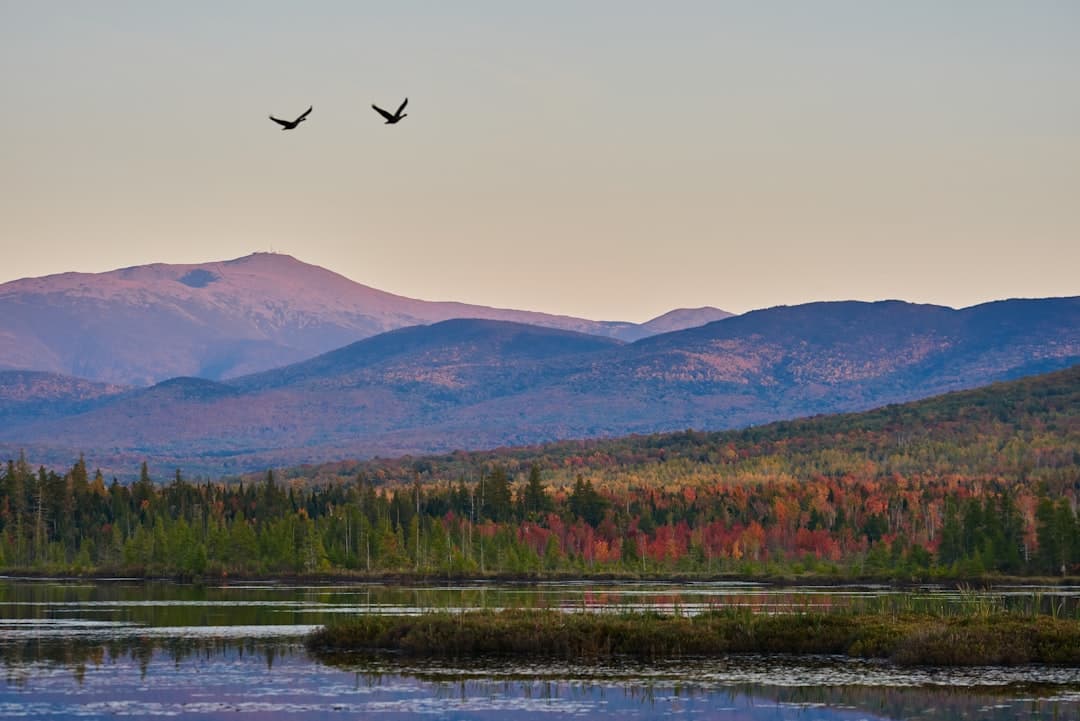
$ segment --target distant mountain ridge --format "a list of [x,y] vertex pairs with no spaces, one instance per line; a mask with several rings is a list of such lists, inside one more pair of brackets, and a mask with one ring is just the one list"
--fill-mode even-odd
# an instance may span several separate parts
[[[734,314],[707,305],[705,307],[675,309],[641,324],[641,328],[648,329],[649,333],[644,333],[640,337],[671,332],[693,327],[697,327],[730,317]],[[623,338],[630,340],[637,340],[641,338]]]
[[686,311],[655,329],[648,323],[609,322],[459,303],[416,300],[374,289],[286,255],[258,253],[229,261],[181,265],[157,264],[131,267],[103,273],[70,273],[13,281],[0,285],[0,368],[38,370],[127,385],[145,385],[176,376],[197,376],[217,380],[272,368],[295,362],[397,328],[467,317],[527,323],[630,341],[664,330],[695,324],[730,314],[712,308]]
[[[887,456],[901,444],[910,451],[917,445],[941,443],[943,435],[970,447],[987,443],[1006,444],[1017,435],[1039,439],[1040,446],[1054,436],[1059,449],[1080,445],[1080,364],[1065,369],[933,396],[902,404],[890,404],[863,412],[820,415],[738,429],[706,432],[696,430],[588,439],[573,439],[542,444],[422,456],[381,457],[376,459],[342,459],[284,470],[283,476],[319,482],[353,481],[360,472],[367,478],[387,479],[386,483],[410,483],[420,471],[430,480],[475,477],[477,469],[496,464],[512,464],[520,474],[534,464],[551,471],[549,478],[561,476],[565,488],[578,473],[610,476],[612,470],[675,462],[695,465],[717,460],[733,450],[741,456],[770,457],[786,465],[795,458],[856,442],[872,459]],[[971,476],[988,468],[1000,469],[1002,459],[994,454],[972,453],[955,457]],[[244,478],[257,483],[264,478],[265,469]],[[1068,465],[1068,459],[1059,458],[1046,468]],[[1023,465],[1027,456],[1020,454],[1012,458],[1016,465]],[[961,471],[954,464],[948,472]]]
[[59,374],[36,371],[0,371],[0,421],[10,423],[17,421],[38,421],[56,415],[68,415],[85,411],[129,389],[125,386],[96,382]]
[[221,382],[180,377],[145,389],[127,390],[67,413],[0,425],[0,454],[26,449],[37,459],[69,463],[81,451],[129,470],[146,457],[159,465],[215,474],[344,458],[472,450],[572,438],[590,438],[686,429],[719,430],[817,414],[861,410],[1080,364],[1080,297],[999,301],[961,310],[900,302],[830,302],[767,309],[629,343],[568,331],[493,320],[459,319],[384,333],[302,362]]

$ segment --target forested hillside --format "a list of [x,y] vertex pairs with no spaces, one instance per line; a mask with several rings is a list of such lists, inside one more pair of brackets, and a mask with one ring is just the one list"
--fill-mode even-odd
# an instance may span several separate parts
[[152,574],[370,572],[464,575],[479,573],[799,573],[923,576],[975,576],[987,573],[1057,575],[1080,572],[1080,372],[1077,368],[863,413],[821,417],[721,433],[685,432],[447,455],[333,464],[221,481],[188,481],[179,470],[157,484],[144,465],[140,481],[127,487],[91,471],[81,458],[65,475],[34,468],[26,458],[10,461],[0,475],[0,568],[47,570],[119,570]]
[[[628,344],[592,335],[499,320],[459,319],[391,331],[291,365],[221,382],[182,377],[83,404],[54,403],[48,416],[19,414],[20,400],[9,422],[0,425],[0,453],[12,458],[22,449],[49,468],[63,468],[82,451],[108,472],[130,480],[143,459],[153,466],[219,476],[345,458],[391,457],[541,443],[570,438],[597,438],[696,429],[723,430],[824,413],[854,412],[1070,367],[1080,362],[1080,297],[998,301],[959,310],[896,301],[815,303],[761,310]],[[0,377],[0,416],[7,406]]]

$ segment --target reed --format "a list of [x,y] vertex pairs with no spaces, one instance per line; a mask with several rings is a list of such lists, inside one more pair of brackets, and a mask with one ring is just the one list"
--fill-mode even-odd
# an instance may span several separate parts
[[462,658],[497,655],[580,660],[625,657],[650,659],[752,653],[811,655],[825,654],[888,659],[901,664],[958,666],[1038,663],[1080,666],[1080,620],[1001,613],[981,609],[963,617],[908,613],[889,614],[852,612],[757,615],[725,610],[711,611],[696,616],[643,613],[604,614],[522,610],[455,613],[436,612],[415,616],[364,615],[318,630],[307,639],[308,648],[316,653],[392,651],[411,656]]

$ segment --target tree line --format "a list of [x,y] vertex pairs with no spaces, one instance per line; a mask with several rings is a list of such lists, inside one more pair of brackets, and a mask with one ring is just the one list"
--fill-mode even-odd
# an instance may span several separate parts
[[155,484],[145,465],[136,484],[105,483],[100,472],[89,478],[82,458],[64,475],[31,466],[22,458],[9,462],[0,477],[0,564],[3,568],[82,571],[105,570],[168,575],[311,573],[339,571],[441,574],[633,573],[637,574],[810,572],[870,575],[1068,574],[1080,569],[1080,521],[1070,498],[1052,499],[1045,488],[955,478],[915,482],[900,477],[784,479],[669,487],[631,486],[616,490],[580,476],[568,487],[550,488],[537,465],[516,481],[500,466],[479,472],[477,478],[377,487],[361,475],[347,483],[308,487],[280,484],[271,470],[260,483],[193,483],[178,474],[168,483]]
[[1064,372],[861,414],[810,419],[723,433],[686,432],[495,451],[342,463],[215,481],[186,479],[177,469],[168,480],[154,480],[145,462],[133,484],[110,481],[80,458],[64,473],[33,465],[21,455],[0,469],[0,568],[60,571],[100,570],[179,575],[330,573],[513,574],[823,573],[892,576],[1064,575],[1080,572],[1080,417],[1080,367]]

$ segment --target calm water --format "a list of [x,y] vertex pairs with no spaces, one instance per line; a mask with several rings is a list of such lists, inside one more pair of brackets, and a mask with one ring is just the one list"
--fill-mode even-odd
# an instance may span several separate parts
[[605,665],[521,664],[506,659],[457,663],[411,663],[388,657],[343,657],[328,663],[309,657],[299,640],[305,632],[329,619],[350,613],[418,613],[432,608],[543,607],[596,611],[646,607],[689,612],[733,603],[766,612],[792,608],[864,604],[919,605],[1034,604],[1075,612],[1080,589],[1013,589],[1007,592],[957,594],[932,588],[901,594],[877,587],[775,588],[745,584],[550,584],[538,586],[474,585],[443,587],[236,585],[217,587],[119,581],[93,583],[0,579],[0,718],[154,718],[174,716],[208,719],[505,719],[622,718],[769,719],[1080,719],[1080,669],[990,668],[955,670],[898,669],[887,664],[829,658],[737,657],[656,664],[622,663]]

